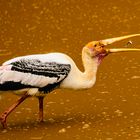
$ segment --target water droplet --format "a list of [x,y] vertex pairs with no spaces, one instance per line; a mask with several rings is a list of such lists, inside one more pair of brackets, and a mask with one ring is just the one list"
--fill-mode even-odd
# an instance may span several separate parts
[[86,129],[90,127],[90,125],[88,124],[84,124],[82,128],[82,129]]
[[67,131],[65,130],[67,129],[63,128],[59,130],[58,133],[65,133]]
[[140,77],[140,76],[132,76],[131,79],[139,79]]
[[118,116],[122,116],[122,114],[123,112],[118,109],[118,110],[115,111],[115,114]]

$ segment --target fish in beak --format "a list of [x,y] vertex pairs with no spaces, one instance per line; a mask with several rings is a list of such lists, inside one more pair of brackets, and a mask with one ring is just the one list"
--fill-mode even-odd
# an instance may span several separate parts
[[112,48],[110,49],[105,47],[108,45],[116,42],[121,41],[125,39],[131,38],[133,37],[140,36],[140,34],[132,34],[130,35],[129,35],[118,37],[107,39],[102,40],[98,41],[93,41],[87,44],[86,46],[90,51],[91,58],[92,57],[98,57],[99,61],[101,62],[102,59],[106,56],[111,53],[124,52],[140,52],[140,49],[136,48]]
[[[140,36],[140,34],[131,34],[133,35],[128,35],[120,37],[113,38],[109,39],[102,40],[100,41],[102,45],[103,44],[105,46],[116,42],[121,41],[125,39],[132,38],[133,37]],[[110,49],[104,49],[108,52],[106,53],[110,53],[125,52],[131,52],[129,51],[133,52],[140,51],[140,49],[132,48],[114,48]]]

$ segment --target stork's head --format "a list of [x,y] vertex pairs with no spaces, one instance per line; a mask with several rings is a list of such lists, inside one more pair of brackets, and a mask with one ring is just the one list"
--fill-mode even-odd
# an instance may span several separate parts
[[86,50],[91,57],[94,58],[98,58],[98,62],[100,63],[102,59],[106,56],[111,53],[123,52],[132,51],[140,51],[140,49],[132,48],[121,48],[113,49],[115,48],[110,49],[106,48],[106,46],[115,42],[119,41],[133,37],[138,36],[140,36],[140,34],[134,34],[130,35],[119,37],[107,39],[98,41],[93,41],[89,43],[85,46]]

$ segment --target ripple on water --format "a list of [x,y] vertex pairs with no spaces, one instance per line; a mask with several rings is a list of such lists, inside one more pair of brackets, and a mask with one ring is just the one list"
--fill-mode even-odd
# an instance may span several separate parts
[[140,77],[140,76],[137,76],[135,75],[130,78],[132,79],[139,79]]
[[29,139],[34,140],[42,140],[43,139],[42,135],[41,137],[32,137]]
[[63,128],[59,130],[58,133],[65,133],[67,131],[65,130],[67,129]]
[[82,129],[86,129],[90,127],[90,125],[88,124],[84,124],[82,127]]

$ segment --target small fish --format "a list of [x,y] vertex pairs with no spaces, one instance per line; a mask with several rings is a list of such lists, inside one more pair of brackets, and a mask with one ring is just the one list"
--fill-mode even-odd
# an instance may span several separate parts
[[127,46],[132,45],[132,41],[131,40],[127,42],[126,47],[129,47]]

